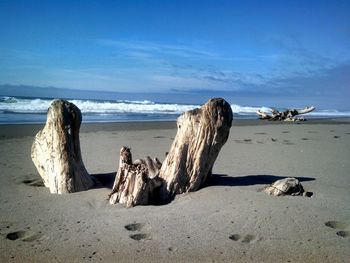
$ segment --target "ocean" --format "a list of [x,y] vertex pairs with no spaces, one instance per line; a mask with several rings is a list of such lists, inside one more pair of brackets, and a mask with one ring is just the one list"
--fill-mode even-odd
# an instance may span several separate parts
[[[67,99],[71,102],[78,106],[82,113],[83,118],[83,122],[120,122],[143,121],[171,121],[176,119],[183,112],[199,107],[199,104],[193,104],[161,102],[146,100],[133,100],[79,99]],[[0,124],[33,123],[45,123],[47,110],[54,98],[31,97],[11,96],[0,96]],[[270,107],[258,106],[246,106],[231,104],[235,118],[246,119],[257,119],[256,110],[269,111]],[[350,117],[350,112],[345,111],[331,110],[327,109],[323,110],[316,109],[314,112],[307,114],[307,118],[323,118],[346,117]]]

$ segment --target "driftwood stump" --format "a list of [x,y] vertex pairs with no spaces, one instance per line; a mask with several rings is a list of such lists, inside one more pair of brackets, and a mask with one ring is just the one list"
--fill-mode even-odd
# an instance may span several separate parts
[[120,153],[119,167],[117,173],[112,192],[109,195],[109,203],[114,204],[119,203],[124,204],[128,207],[139,205],[146,205],[152,203],[157,202],[156,197],[154,196],[156,187],[157,188],[162,184],[162,180],[158,176],[161,164],[158,159],[152,159],[148,156],[145,160],[139,159],[132,163],[132,155],[130,149],[125,146],[121,148]]
[[259,118],[260,119],[261,119],[273,121],[279,120],[278,121],[302,121],[306,120],[302,117],[296,117],[297,115],[304,114],[311,112],[316,108],[312,106],[310,107],[306,107],[303,109],[288,109],[284,111],[281,112],[275,109],[272,109],[271,113],[268,113],[260,111],[260,110],[256,112]]
[[[122,203],[128,206],[134,206],[140,204],[145,205],[154,202],[164,202],[172,198],[177,194],[198,190],[205,182],[211,174],[213,166],[221,148],[227,140],[232,122],[233,114],[230,105],[223,99],[212,99],[200,108],[186,112],[179,117],[177,121],[178,132],[167,156],[160,169],[156,170],[145,164],[132,163],[131,154],[129,149],[124,146],[121,150],[119,167],[114,186],[109,198],[110,203]],[[150,162],[154,168],[154,162]]]
[[80,110],[73,104],[64,100],[54,100],[48,111],[46,123],[44,129],[38,132],[33,143],[31,153],[31,157],[38,171],[44,182],[45,186],[49,188],[51,193],[55,193],[59,194],[66,193],[71,193],[86,190],[94,184],[85,167],[82,160],[80,148],[79,131],[82,118]]

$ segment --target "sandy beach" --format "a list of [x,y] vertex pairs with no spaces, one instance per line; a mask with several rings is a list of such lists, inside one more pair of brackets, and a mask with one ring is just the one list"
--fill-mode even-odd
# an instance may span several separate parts
[[[40,178],[30,157],[31,146],[35,134],[44,125],[0,125],[0,262],[204,262],[349,262],[350,256],[350,124],[349,120],[310,121],[299,124],[273,124],[266,122],[240,120],[233,123],[228,141],[222,149],[214,167],[214,176],[205,187],[196,192],[181,195],[169,204],[160,206],[139,206],[131,208],[108,204],[106,198],[110,191],[118,164],[120,148],[124,145],[131,147],[134,158],[142,158],[148,155],[163,160],[176,133],[176,124],[172,122],[150,122],[83,124],[80,134],[81,148],[84,162],[88,172],[100,180],[101,186],[84,192],[62,195],[53,195],[40,184]],[[258,190],[277,180],[286,177],[297,177],[306,190],[314,193],[311,198],[296,196],[272,197]]]

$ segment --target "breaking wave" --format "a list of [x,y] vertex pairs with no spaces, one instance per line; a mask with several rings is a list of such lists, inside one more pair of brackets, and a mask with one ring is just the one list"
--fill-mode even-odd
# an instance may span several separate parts
[[[120,113],[161,114],[180,114],[186,111],[199,107],[201,105],[174,104],[168,103],[158,103],[147,100],[140,101],[124,100],[109,101],[87,100],[74,100],[68,100],[78,106],[82,113],[91,114],[116,114]],[[0,97],[0,111],[10,113],[29,113],[46,114],[46,112],[53,100],[49,99],[35,98]],[[232,104],[231,107],[233,112],[237,114],[253,114],[258,110],[262,109],[265,110],[269,110],[269,108],[253,107],[243,106]]]
[[[199,107],[200,105],[190,104],[162,103],[146,100],[135,101],[131,100],[91,100],[73,99],[69,101],[79,107],[83,115],[84,121],[99,121],[101,122],[116,121],[151,120],[175,120],[177,116],[186,111]],[[0,96],[0,123],[15,122],[44,122],[46,118],[46,114],[49,107],[53,100],[44,98],[35,98],[13,97]],[[249,118],[256,118],[256,111],[260,110],[266,112],[272,111],[267,107],[243,106],[235,104],[231,104],[232,110],[236,117]],[[350,112],[342,112],[335,110],[319,110],[308,114],[308,116],[319,117],[350,117]]]
[[[180,114],[185,111],[198,107],[198,105],[189,105],[175,104],[157,103],[146,100],[142,101],[120,100],[112,101],[78,100],[68,100],[75,104],[80,109],[83,114],[112,114],[129,113],[152,114]],[[10,97],[0,97],[0,111],[10,113],[29,113],[46,114],[46,112],[53,100],[37,98],[35,99]]]

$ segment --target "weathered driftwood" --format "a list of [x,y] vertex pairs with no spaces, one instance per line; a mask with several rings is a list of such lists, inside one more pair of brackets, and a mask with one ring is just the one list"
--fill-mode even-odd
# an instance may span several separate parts
[[120,155],[119,166],[112,191],[109,195],[109,203],[114,204],[119,203],[124,204],[128,207],[139,205],[145,205],[157,202],[155,195],[156,191],[154,190],[162,184],[162,180],[158,176],[160,167],[162,165],[157,158],[153,159],[147,156],[145,160],[139,159],[132,163],[132,155],[130,149],[124,146],[120,151]]
[[[177,194],[197,190],[204,184],[206,180],[211,174],[213,166],[221,148],[228,138],[233,116],[230,105],[223,99],[211,99],[204,105],[201,108],[189,111],[183,114],[178,118],[177,123],[178,131],[170,150],[159,171],[157,170],[151,172],[150,165],[145,166],[144,162],[138,163],[132,163],[131,154],[129,149],[124,146],[121,150],[120,163],[113,189],[109,199],[110,203],[115,203],[117,202],[132,206],[140,204],[149,204],[153,202],[163,202],[168,200]],[[151,167],[161,167],[155,164]]]
[[31,153],[31,157],[40,175],[43,179],[45,186],[49,188],[51,193],[55,193],[59,194],[66,193],[71,193],[86,190],[94,184],[85,167],[82,160],[80,148],[79,131],[82,118],[80,110],[73,104],[64,100],[54,100],[48,111],[46,124],[42,130],[38,132],[33,143]]
[[260,110],[256,112],[260,119],[274,120],[285,121],[302,121],[306,120],[302,117],[296,117],[297,115],[304,114],[311,112],[316,108],[312,106],[310,107],[306,107],[303,109],[288,109],[282,112],[279,111],[275,109],[272,109],[271,113],[267,113]]
[[161,168],[160,176],[165,182],[162,186],[161,197],[166,199],[185,192],[196,191],[204,184],[206,180],[211,174],[214,163],[222,147],[228,139],[233,117],[232,110],[230,104],[223,99],[212,99],[200,108],[186,112],[177,119],[177,124],[178,130],[176,136],[168,154]]
[[263,189],[264,192],[270,194],[268,195],[279,196],[289,195],[296,196],[301,195],[305,196],[310,197],[312,196],[312,192],[306,192],[301,184],[298,179],[294,178],[286,178],[278,180],[269,186],[268,186]]

